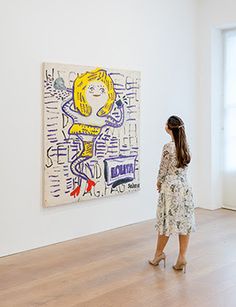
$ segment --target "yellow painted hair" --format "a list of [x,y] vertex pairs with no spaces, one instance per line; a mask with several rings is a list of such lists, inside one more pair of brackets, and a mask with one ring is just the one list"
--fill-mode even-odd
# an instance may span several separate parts
[[73,88],[74,102],[74,106],[81,114],[85,116],[89,116],[91,113],[92,109],[88,102],[86,98],[85,92],[87,87],[91,81],[102,81],[107,88],[108,92],[108,99],[104,106],[98,111],[98,116],[104,116],[108,114],[111,110],[116,97],[116,95],[111,77],[107,74],[105,70],[98,68],[94,70],[89,72],[87,72],[82,74],[75,79]]

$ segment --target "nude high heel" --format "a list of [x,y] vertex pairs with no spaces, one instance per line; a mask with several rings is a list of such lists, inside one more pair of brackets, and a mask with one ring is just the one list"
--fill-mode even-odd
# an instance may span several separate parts
[[162,254],[154,259],[155,260],[150,260],[148,261],[149,263],[150,264],[154,266],[155,266],[159,265],[160,261],[163,261],[164,263],[164,269],[166,266],[166,256],[163,252]]
[[181,270],[185,273],[186,273],[186,268],[187,262],[182,262],[184,263],[178,263],[172,267],[174,268],[173,269],[178,271]]

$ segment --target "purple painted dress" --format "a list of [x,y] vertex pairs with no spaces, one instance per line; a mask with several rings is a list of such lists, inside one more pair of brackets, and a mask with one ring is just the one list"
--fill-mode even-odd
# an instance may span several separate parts
[[187,179],[187,173],[188,167],[182,168],[176,168],[177,161],[175,143],[172,141],[164,145],[157,179],[161,184],[161,189],[159,195],[156,214],[157,220],[156,219],[155,229],[162,235],[180,234],[185,235],[189,234],[195,230],[195,220],[194,209],[195,209],[192,190]]

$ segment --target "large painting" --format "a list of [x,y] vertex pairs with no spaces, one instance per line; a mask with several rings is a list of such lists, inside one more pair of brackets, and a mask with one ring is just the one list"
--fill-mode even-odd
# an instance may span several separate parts
[[44,79],[43,97],[44,101],[44,206],[48,207],[65,204],[114,195],[119,195],[140,189],[139,166],[139,118],[140,96],[140,72],[123,70],[62,64],[44,63],[43,73]]

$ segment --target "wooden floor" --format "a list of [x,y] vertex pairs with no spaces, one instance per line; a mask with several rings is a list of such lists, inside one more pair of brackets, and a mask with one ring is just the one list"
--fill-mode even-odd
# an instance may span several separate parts
[[156,238],[156,233],[154,229],[154,219],[144,222],[93,235],[35,250],[6,257],[0,259],[0,307],[50,306],[65,307],[75,306],[116,307],[131,307],[135,306],[156,307],[162,306],[201,307],[209,306],[216,307],[236,307],[236,212],[223,209],[212,211],[201,209],[196,209],[197,232],[192,235],[188,257],[187,274],[173,271],[172,266],[177,254],[177,237],[171,237],[166,250],[167,257],[167,266],[164,270],[163,263],[156,267],[151,266],[147,263],[147,259],[153,256]]

